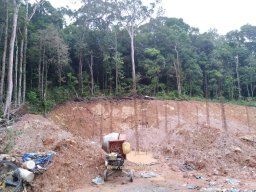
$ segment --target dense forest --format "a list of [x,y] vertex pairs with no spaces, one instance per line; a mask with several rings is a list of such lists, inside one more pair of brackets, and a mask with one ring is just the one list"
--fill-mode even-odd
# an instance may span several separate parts
[[39,109],[49,110],[55,104],[74,97],[113,96],[144,95],[172,98],[193,97],[214,99],[241,100],[255,100],[256,90],[256,26],[246,24],[238,30],[231,31],[224,35],[219,35],[215,29],[201,34],[198,29],[187,24],[181,19],[163,17],[160,1],[156,1],[148,5],[144,5],[140,0],[83,0],[80,8],[74,11],[67,8],[54,8],[49,1],[41,0],[31,4],[28,0],[0,0],[0,96],[1,116],[6,117],[28,101]]

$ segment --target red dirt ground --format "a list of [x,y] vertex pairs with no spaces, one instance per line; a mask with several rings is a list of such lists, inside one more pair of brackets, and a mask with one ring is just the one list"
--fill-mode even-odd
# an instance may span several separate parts
[[[35,152],[40,151],[53,150],[57,152],[57,156],[44,174],[38,176],[29,190],[34,191],[87,191],[131,191],[137,187],[139,191],[145,191],[148,186],[154,187],[161,186],[163,190],[157,187],[155,191],[186,191],[188,183],[197,185],[201,188],[208,186],[214,182],[216,187],[231,187],[224,181],[228,178],[235,178],[241,181],[237,189],[256,189],[256,185],[253,180],[256,176],[256,108],[225,104],[223,108],[220,103],[209,103],[209,121],[207,121],[206,102],[178,101],[143,100],[95,100],[97,101],[68,102],[55,108],[46,118],[36,115],[26,115],[12,127],[18,132],[13,153]],[[127,162],[135,171],[135,175],[139,176],[139,172],[143,170],[153,171],[160,174],[160,180],[146,180],[142,178],[136,178],[134,184],[122,185],[122,179],[112,180],[103,186],[97,187],[91,185],[91,179],[102,173],[104,159],[103,152],[100,147],[100,137],[113,131],[126,133],[133,148],[142,151],[152,152],[158,163],[154,165],[141,166]],[[194,179],[197,175],[204,176],[204,180]],[[138,188],[145,184],[145,188]]]

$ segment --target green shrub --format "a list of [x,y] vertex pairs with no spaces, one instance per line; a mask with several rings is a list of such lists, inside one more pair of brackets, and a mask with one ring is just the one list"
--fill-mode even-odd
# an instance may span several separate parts
[[28,102],[32,103],[30,104],[35,104],[39,102],[39,100],[40,100],[38,95],[36,91],[31,90],[31,92],[30,90],[27,94],[27,98]]

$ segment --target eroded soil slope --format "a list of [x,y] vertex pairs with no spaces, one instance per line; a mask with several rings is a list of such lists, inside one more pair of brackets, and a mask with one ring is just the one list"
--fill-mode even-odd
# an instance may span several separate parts
[[[141,100],[97,100],[93,101],[68,102],[57,107],[45,118],[38,115],[25,115],[9,129],[8,133],[2,134],[0,140],[2,150],[7,147],[15,154],[53,150],[58,153],[44,174],[37,176],[28,191],[135,191],[149,191],[146,189],[155,189],[155,191],[192,191],[188,188],[191,184],[199,189],[210,187],[230,189],[234,186],[238,189],[256,189],[255,179],[256,175],[255,169],[256,165],[256,108],[215,103],[175,101]],[[126,133],[134,150],[153,153],[156,163],[148,165],[135,164],[126,160],[126,165],[134,169],[136,177],[134,183],[127,185],[122,178],[111,180],[104,185],[97,187],[91,184],[91,179],[103,173],[104,155],[100,143],[100,137],[113,131]],[[148,180],[140,177],[140,171],[153,171],[160,175],[156,180]],[[225,181],[230,178],[240,179],[239,185],[233,186]],[[204,179],[196,179],[196,175]]]
[[209,175],[238,176],[242,178],[252,178],[256,176],[254,170],[256,166],[256,145],[255,141],[256,137],[256,108],[250,107],[214,103],[179,101],[141,100],[100,100],[92,102],[70,102],[58,107],[50,113],[49,117],[65,129],[75,135],[79,135],[84,138],[97,140],[100,136],[113,131],[122,132],[127,134],[132,145],[135,150],[150,151],[154,153],[155,157],[161,158],[167,156],[171,158],[170,167],[188,165],[194,169]]
[[104,162],[102,150],[99,146],[78,136],[74,136],[70,133],[61,129],[61,128],[52,121],[39,115],[24,115],[20,121],[16,123],[4,133],[1,136],[5,142],[2,144],[0,149],[9,145],[10,153],[16,155],[28,153],[55,151],[56,153],[51,164],[47,167],[47,171],[35,177],[35,179],[28,190],[32,192],[65,191],[71,191],[79,186],[84,185],[84,182],[90,180],[101,171],[100,167]]

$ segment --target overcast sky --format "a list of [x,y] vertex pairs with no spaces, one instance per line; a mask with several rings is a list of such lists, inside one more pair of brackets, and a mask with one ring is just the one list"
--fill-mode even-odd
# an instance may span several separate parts
[[[162,0],[163,7],[165,10],[165,15],[169,17],[183,18],[184,21],[191,26],[199,28],[201,33],[207,31],[211,28],[216,28],[220,34],[225,34],[229,31],[236,29],[239,29],[242,25],[247,24],[256,25],[256,0]],[[69,7],[73,7],[75,8],[79,7],[78,1],[74,0],[49,0],[53,6],[57,7],[69,5]],[[150,2],[150,0],[142,0],[145,2]]]

